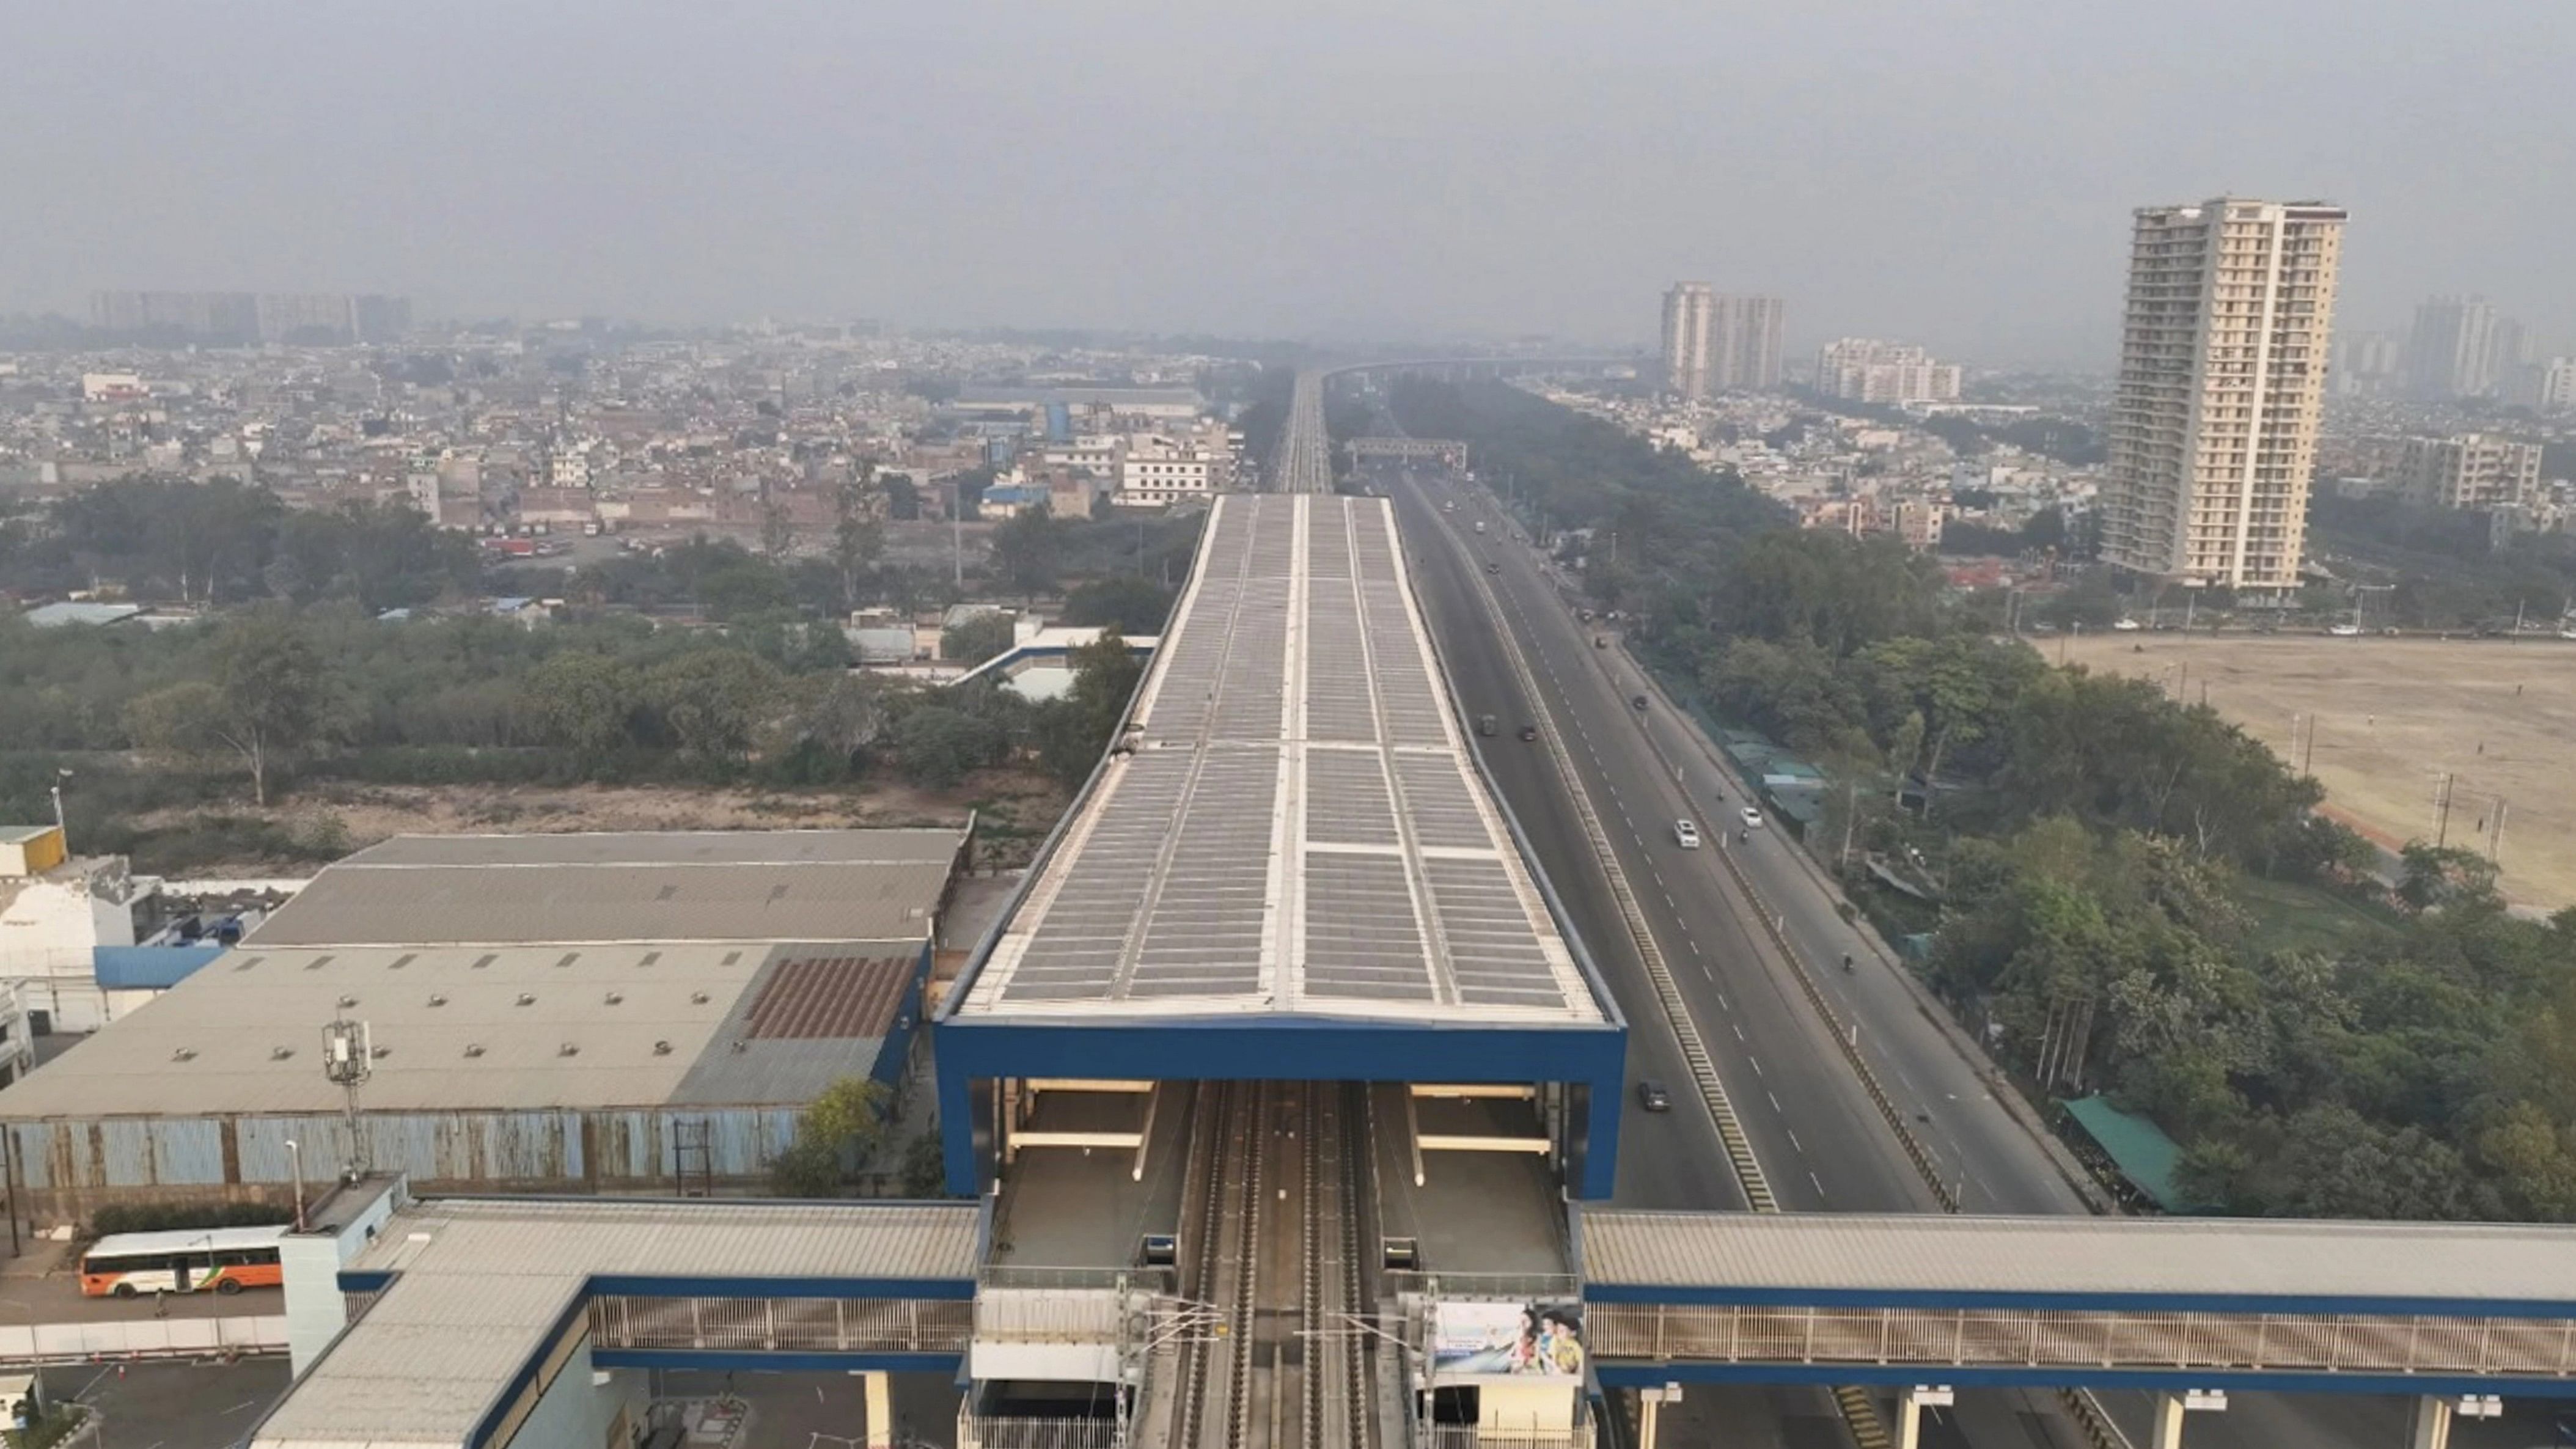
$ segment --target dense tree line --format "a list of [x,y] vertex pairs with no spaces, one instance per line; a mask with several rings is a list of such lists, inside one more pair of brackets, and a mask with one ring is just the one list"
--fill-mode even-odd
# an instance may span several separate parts
[[2404,627],[2462,631],[2512,623],[2518,614],[2534,623],[2555,623],[2576,601],[2576,537],[2563,533],[2518,533],[2503,548],[2495,547],[2488,514],[2417,506],[2395,498],[2345,498],[2321,491],[2311,503],[2311,549],[2336,561],[2340,571],[2369,582],[2394,582],[2391,622]]
[[116,585],[140,600],[207,606],[271,599],[301,604],[344,598],[372,610],[419,605],[476,588],[480,569],[472,539],[436,530],[416,511],[400,506],[354,503],[323,510],[290,511],[271,491],[226,478],[199,483],[136,476],[96,485],[35,510],[0,520],[0,590],[42,595]]
[[1589,543],[1565,545],[1568,555],[1581,557],[1587,586],[1604,601],[1691,597],[1717,585],[1746,537],[1787,524],[1789,512],[1749,489],[1730,473],[1705,470],[1680,453],[1661,449],[1609,422],[1573,412],[1503,382],[1458,386],[1411,378],[1398,380],[1389,391],[1389,408],[1408,435],[1467,440],[1479,475],[1523,504],[1547,534],[1578,531]]

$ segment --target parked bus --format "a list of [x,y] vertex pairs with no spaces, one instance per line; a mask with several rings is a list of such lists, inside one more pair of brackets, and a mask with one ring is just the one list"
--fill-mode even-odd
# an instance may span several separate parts
[[190,1230],[110,1235],[99,1240],[83,1255],[80,1282],[84,1295],[129,1298],[144,1294],[205,1291],[232,1294],[246,1287],[281,1286],[280,1243],[287,1230],[284,1226]]

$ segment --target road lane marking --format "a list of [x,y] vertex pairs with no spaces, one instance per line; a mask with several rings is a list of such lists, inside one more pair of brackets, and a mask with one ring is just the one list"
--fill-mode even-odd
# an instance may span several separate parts
[[1824,1190],[1820,1181],[1812,1170],[1808,1174],[1811,1182],[1814,1186],[1820,1200],[1824,1198]]
[[[1785,1116],[1785,1110],[1781,1105],[1776,1095],[1766,1090],[1766,1097],[1777,1112]],[[1794,1132],[1792,1135],[1794,1140]]]
[[1757,1058],[1748,1054],[1747,1060],[1751,1065],[1757,1076],[1763,1075],[1763,1070]]
[[1794,1150],[1804,1156],[1803,1146],[1793,1129],[1788,1129],[1787,1134]]
[[1732,1029],[1740,1041],[1746,1040],[1744,1032],[1740,1025],[1734,1025]]

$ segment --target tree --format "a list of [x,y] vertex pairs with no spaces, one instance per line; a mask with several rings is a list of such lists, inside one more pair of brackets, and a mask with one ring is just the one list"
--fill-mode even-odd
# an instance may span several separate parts
[[603,654],[563,653],[543,662],[528,674],[522,686],[528,708],[551,737],[593,762],[632,740],[632,717],[644,698],[643,680],[632,668]]
[[918,786],[941,789],[955,786],[974,770],[997,762],[1006,744],[1001,731],[989,722],[942,704],[912,708],[894,727],[893,736],[905,778]]
[[1141,679],[1144,667],[1123,638],[1113,631],[1072,650],[1068,662],[1076,677],[1066,696],[1043,707],[1038,728],[1040,763],[1067,789],[1078,786],[1098,762]]
[[974,615],[944,630],[941,641],[941,658],[972,668],[1010,650],[1016,642],[1016,621],[1011,615],[997,610]]
[[847,1077],[834,1081],[799,1115],[794,1142],[771,1163],[773,1185],[782,1197],[825,1198],[839,1196],[850,1165],[863,1161],[881,1145],[886,1135],[888,1091],[882,1083],[866,1078]]
[[736,649],[705,649],[686,654],[656,667],[647,678],[646,692],[682,749],[712,761],[737,759],[749,751],[762,720],[772,711],[783,677],[765,660]]
[[2497,865],[2471,851],[2456,847],[2439,847],[2417,840],[2406,845],[2401,852],[2401,871],[2395,894],[2410,907],[2419,912],[2497,902]]
[[876,468],[872,462],[861,462],[855,477],[839,486],[835,493],[835,525],[832,550],[833,563],[839,578],[844,609],[857,607],[863,596],[862,583],[881,557],[885,541],[884,525],[877,513],[877,495],[872,486]]
[[1021,511],[998,527],[992,537],[992,554],[995,565],[1016,592],[1029,599],[1054,586],[1061,568],[1063,543],[1060,527],[1042,505]]
[[284,616],[262,615],[231,625],[219,639],[215,682],[176,684],[138,698],[129,708],[126,723],[138,742],[149,748],[188,752],[214,740],[237,755],[251,772],[255,804],[266,806],[271,766],[321,741],[331,726],[329,682],[320,655],[300,626]]
[[1084,582],[1067,593],[1064,623],[1075,626],[1106,626],[1128,635],[1158,635],[1166,623],[1174,599],[1167,591],[1141,576],[1121,574]]

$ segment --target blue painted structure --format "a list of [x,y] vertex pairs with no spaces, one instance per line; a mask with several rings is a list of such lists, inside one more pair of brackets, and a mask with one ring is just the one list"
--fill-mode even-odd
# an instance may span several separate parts
[[93,948],[93,965],[98,986],[113,990],[138,989],[165,990],[174,986],[231,947],[223,943],[205,942],[185,945],[153,946],[101,946]]

